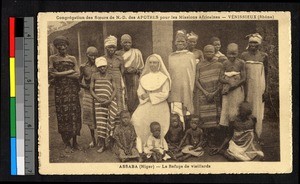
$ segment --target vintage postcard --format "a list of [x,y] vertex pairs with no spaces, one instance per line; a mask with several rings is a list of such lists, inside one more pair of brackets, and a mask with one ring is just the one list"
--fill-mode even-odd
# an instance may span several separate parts
[[38,14],[38,78],[39,130],[38,135],[39,173],[43,175],[86,174],[99,175],[138,174],[210,174],[253,173],[292,173],[292,114],[291,25],[290,12],[269,12],[264,12],[71,12],[46,12]]

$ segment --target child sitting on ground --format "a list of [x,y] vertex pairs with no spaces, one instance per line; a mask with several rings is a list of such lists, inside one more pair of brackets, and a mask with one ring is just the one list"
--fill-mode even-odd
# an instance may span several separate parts
[[178,151],[179,148],[179,145],[182,139],[184,134],[183,129],[182,123],[180,122],[180,118],[178,114],[171,114],[170,125],[169,129],[166,135],[166,140],[168,144],[169,149],[168,153],[172,158],[176,160],[177,159],[176,155],[181,152]]
[[157,122],[152,122],[150,125],[150,130],[152,134],[152,135],[149,136],[146,143],[144,147],[144,152],[149,160],[150,157],[151,159],[152,157],[155,162],[160,162],[160,161],[169,159],[171,157],[166,153],[168,150],[168,145],[164,137],[161,137],[161,127],[159,123]]
[[[219,148],[212,149],[210,155],[214,155],[220,153],[226,158],[231,161],[244,161],[259,160],[263,159],[264,155],[260,148],[260,146],[257,142],[257,138],[255,135],[255,128],[256,118],[252,115],[252,111],[251,106],[248,102],[242,102],[239,106],[239,113],[237,117],[236,117],[234,121],[230,122],[229,127],[231,129],[231,133],[227,137]],[[228,144],[228,149],[224,148],[227,147]]]
[[185,143],[186,142],[187,144],[183,147],[182,151],[181,149],[182,154],[177,156],[183,156],[179,158],[177,158],[181,161],[182,161],[190,157],[191,156],[199,157],[203,155],[204,153],[204,151],[202,147],[203,141],[203,130],[199,127],[198,122],[199,124],[199,118],[195,116],[191,118],[190,124],[190,128],[186,132],[179,146],[180,149]]
[[130,159],[136,159],[140,162],[142,161],[135,144],[137,135],[136,134],[134,127],[131,123],[130,120],[130,113],[127,111],[122,111],[120,115],[121,119],[121,124],[117,125],[114,131],[113,137],[115,140],[115,151],[121,162],[125,162]]

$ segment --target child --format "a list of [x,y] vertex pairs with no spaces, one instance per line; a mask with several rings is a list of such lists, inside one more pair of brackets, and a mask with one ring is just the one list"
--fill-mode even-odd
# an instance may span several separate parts
[[243,85],[246,81],[246,77],[245,62],[242,60],[237,58],[238,54],[238,45],[234,43],[230,43],[227,48],[227,54],[228,60],[223,62],[223,68],[220,74],[220,82],[223,83],[222,98],[222,108],[220,121],[220,125],[228,127],[229,121],[231,121],[237,116],[238,112],[238,107],[240,103],[244,101],[244,89]]
[[178,114],[173,114],[171,115],[170,126],[168,132],[166,135],[166,140],[168,144],[169,150],[168,152],[171,157],[176,160],[177,159],[176,154],[178,153],[179,145],[183,137],[183,127],[181,121],[180,123],[180,118]]
[[152,157],[155,162],[159,162],[163,160],[166,160],[171,157],[166,153],[168,150],[168,145],[166,141],[162,136],[161,138],[161,127],[159,123],[157,122],[152,122],[150,125],[150,130],[152,134],[152,135],[149,136],[146,143],[144,147],[144,151],[148,159]]
[[221,46],[221,42],[219,38],[217,37],[212,37],[211,39],[211,43],[215,48],[215,53],[214,60],[216,60],[222,63],[226,60],[227,60],[226,56],[222,53],[220,52]]
[[137,158],[140,163],[142,161],[135,144],[137,135],[136,135],[134,127],[131,123],[130,120],[130,113],[127,111],[122,111],[120,115],[121,119],[121,124],[116,126],[115,130],[114,131],[113,138],[115,139],[115,143],[116,153],[121,161],[122,162],[124,162],[128,160],[128,159]]
[[[92,140],[92,141],[89,145],[90,149],[96,145],[95,132],[96,127],[94,107],[94,101],[92,96],[90,92],[90,88],[91,78],[92,74],[98,71],[98,70],[95,64],[95,60],[98,55],[98,50],[94,47],[88,47],[86,53],[87,58],[87,62],[84,64],[80,66],[80,75],[79,79],[81,88],[85,89],[84,90],[83,100],[82,109],[82,120],[84,124],[88,125],[91,134]],[[84,79],[84,83],[83,84],[82,79]]]
[[112,76],[107,73],[107,62],[104,57],[100,57],[96,59],[95,64],[98,69],[97,73],[92,74],[90,87],[90,91],[95,100],[94,101],[95,113],[97,132],[99,150],[98,148],[97,152],[102,153],[107,145],[106,142],[112,136],[114,128],[115,120],[117,112],[117,104],[115,100],[116,90],[115,84],[113,80]]
[[203,155],[204,153],[204,151],[202,147],[203,139],[203,130],[198,126],[199,118],[197,117],[192,117],[190,124],[191,128],[188,129],[185,134],[179,146],[180,149],[187,140],[187,146],[186,144],[182,150],[182,153],[185,154],[181,160],[181,161],[186,159],[190,157],[191,156],[199,157]]
[[[255,133],[254,128],[255,130],[256,118],[252,114],[251,105],[247,102],[242,102],[239,106],[239,112],[238,116],[233,120],[235,121],[230,122],[230,126],[231,132],[224,141],[222,145],[218,148],[212,149],[210,155],[214,155],[218,153],[222,154],[226,158],[231,161],[243,161],[260,160],[264,157],[264,153],[261,150],[259,145],[256,140]],[[223,148],[229,143],[228,149]]]

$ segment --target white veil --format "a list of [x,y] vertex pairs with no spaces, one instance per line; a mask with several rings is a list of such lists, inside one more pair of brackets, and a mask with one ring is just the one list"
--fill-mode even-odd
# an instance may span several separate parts
[[[156,54],[151,54],[146,60],[145,66],[143,70],[140,78],[140,82],[142,86],[144,89],[152,91],[160,88],[165,82],[168,78],[169,82],[169,83],[171,87],[171,79],[169,73],[166,68],[160,55]],[[149,65],[149,59],[152,57],[154,57],[158,59],[159,63],[159,71],[155,73],[152,72]]]

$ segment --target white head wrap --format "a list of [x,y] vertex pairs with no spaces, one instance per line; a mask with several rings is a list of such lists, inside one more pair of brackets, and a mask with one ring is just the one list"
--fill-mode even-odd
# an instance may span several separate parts
[[192,33],[187,34],[187,38],[190,40],[191,39],[197,40],[198,39],[198,35],[193,32],[190,32]]
[[100,58],[96,58],[95,63],[96,67],[107,66],[107,61],[105,57],[98,57]]
[[104,44],[105,47],[111,45],[117,46],[117,38],[114,36],[111,35],[105,39]]
[[121,43],[125,41],[125,40],[129,40],[132,41],[132,39],[130,35],[129,34],[125,34],[121,36]]
[[262,43],[262,39],[263,39],[261,35],[258,33],[254,33],[256,34],[251,34],[246,37],[249,37],[249,42],[254,41],[254,42],[258,42],[260,45]]

